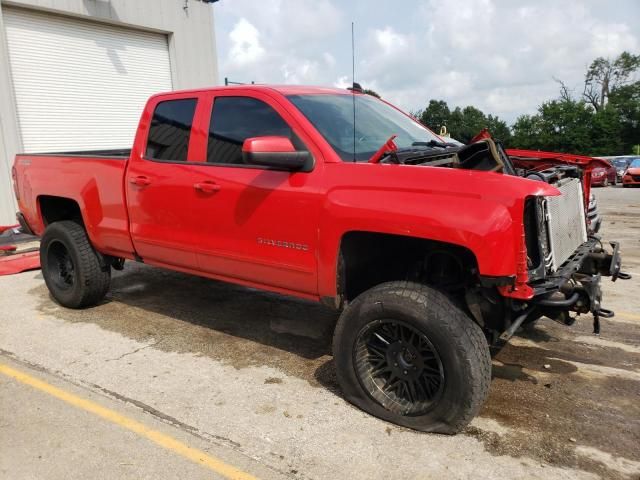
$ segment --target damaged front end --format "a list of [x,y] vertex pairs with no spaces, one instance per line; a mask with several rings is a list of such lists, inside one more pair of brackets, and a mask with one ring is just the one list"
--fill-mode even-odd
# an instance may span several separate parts
[[619,244],[615,242],[605,244],[597,233],[601,222],[595,200],[590,191],[591,171],[602,163],[600,159],[561,153],[520,150],[505,150],[485,129],[467,145],[462,146],[444,142],[398,149],[391,137],[370,160],[371,163],[389,163],[443,167],[467,170],[488,171],[545,183],[556,188],[555,193],[525,198],[522,225],[522,244],[517,246],[519,259],[514,275],[505,277],[481,277],[479,284],[465,292],[465,303],[473,317],[484,329],[492,343],[508,340],[521,325],[545,316],[566,325],[572,325],[578,315],[592,313],[594,321],[594,334],[600,332],[600,318],[613,318],[614,312],[602,306],[601,280],[608,275],[613,280],[631,278],[621,271],[621,258]]
[[523,323],[545,316],[566,325],[572,325],[579,314],[591,313],[593,317],[593,327],[595,335],[600,333],[600,318],[612,318],[615,312],[602,306],[601,279],[607,276],[613,281],[631,278],[621,270],[622,261],[618,242],[610,242],[607,246],[596,233],[588,233],[586,218],[581,173],[578,168],[562,167],[563,173],[554,183],[560,192],[560,196],[528,198],[525,205],[524,222],[528,269],[529,287],[534,291],[531,299],[514,305],[515,312],[501,336],[501,340],[508,340]]
[[[549,184],[559,191],[558,196],[536,196],[525,199],[523,217],[524,243],[521,254],[526,257],[526,268],[522,265],[521,271],[506,284],[497,284],[493,278],[490,283],[498,288],[502,301],[486,292],[486,278],[481,301],[477,301],[478,296],[468,296],[467,302],[470,310],[481,321],[483,308],[494,320],[488,327],[496,340],[506,341],[524,324],[545,316],[565,325],[572,325],[580,314],[592,313],[594,334],[600,334],[600,319],[614,317],[613,311],[602,306],[602,277],[610,277],[612,281],[629,279],[630,275],[621,271],[622,263],[619,242],[604,242],[598,232],[601,220],[598,215],[595,199],[590,191],[590,174],[600,160],[584,156],[524,150],[503,150],[497,143],[497,153],[492,151],[497,171]],[[479,136],[489,147],[494,145],[487,133]],[[457,156],[463,156],[470,150],[467,146]],[[479,155],[470,155],[476,160]],[[504,162],[504,152],[508,158]]]

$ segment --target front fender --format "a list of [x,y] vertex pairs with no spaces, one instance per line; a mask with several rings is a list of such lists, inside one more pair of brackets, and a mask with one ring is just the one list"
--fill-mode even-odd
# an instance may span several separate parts
[[[387,177],[387,185],[372,186],[337,186],[327,192],[319,229],[320,234],[318,267],[320,296],[335,296],[336,289],[337,258],[343,236],[348,232],[359,231],[400,235],[433,240],[457,245],[468,249],[475,255],[480,275],[493,277],[514,276],[518,275],[518,263],[522,256],[524,200],[530,195],[557,195],[559,191],[547,184],[491,172],[464,171],[430,167],[391,166],[401,178]],[[425,175],[423,179],[416,178],[418,174]],[[414,187],[417,179],[421,185]]]

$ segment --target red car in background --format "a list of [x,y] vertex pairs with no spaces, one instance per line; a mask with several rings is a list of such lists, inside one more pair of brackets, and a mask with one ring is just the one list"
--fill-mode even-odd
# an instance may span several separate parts
[[636,158],[630,163],[628,167],[623,176],[623,187],[640,186],[640,158]]
[[607,166],[602,165],[597,167],[592,170],[591,181],[591,186],[601,186],[605,187],[609,185],[617,185],[617,171],[615,167],[607,160],[601,160],[602,163],[606,163]]

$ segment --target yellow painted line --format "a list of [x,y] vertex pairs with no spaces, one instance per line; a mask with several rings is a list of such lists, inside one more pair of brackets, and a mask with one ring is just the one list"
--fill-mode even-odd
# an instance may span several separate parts
[[634,320],[636,320],[640,321],[640,315],[632,313],[624,312],[615,312],[617,316]]
[[0,363],[0,373],[21,383],[25,384],[59,399],[82,410],[89,412],[151,441],[164,448],[205,467],[226,478],[236,480],[257,480],[255,477],[217,459],[200,450],[191,447],[167,435],[148,427],[141,423],[91,401],[87,400],[58,388],[36,378]]

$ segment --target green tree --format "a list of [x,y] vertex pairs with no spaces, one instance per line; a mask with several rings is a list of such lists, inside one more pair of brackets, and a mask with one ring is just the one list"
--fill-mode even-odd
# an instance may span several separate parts
[[442,100],[430,100],[426,109],[416,115],[422,123],[438,134],[442,126],[449,128],[449,122],[451,115],[449,108],[446,102]]
[[583,96],[587,102],[591,104],[596,111],[603,109],[611,94],[615,90],[628,84],[633,73],[640,68],[640,55],[634,55],[625,51],[619,55],[616,59],[612,60],[599,57],[594,60],[589,67],[585,76]]
[[603,156],[624,153],[626,152],[621,134],[622,127],[619,113],[616,108],[609,103],[599,110],[593,113],[591,127],[590,137],[590,142],[585,149],[588,155],[595,156]]
[[590,144],[592,110],[584,101],[564,100],[554,100],[543,103],[535,116],[520,116],[513,127],[513,145],[518,148],[536,149],[572,153],[587,153],[584,148]]
[[622,146],[621,153],[633,153],[636,145],[640,144],[640,80],[635,83],[615,88],[610,94],[608,106],[613,108],[617,112],[619,123],[619,131],[617,134],[620,138],[622,142]]
[[541,119],[539,115],[520,115],[512,127],[512,137],[511,142],[516,148],[527,149],[542,149],[544,148],[539,141],[539,137],[541,129],[540,123]]
[[594,60],[586,71],[584,89],[580,99],[574,99],[571,91],[563,81],[554,78],[560,85],[559,99],[545,102],[539,107],[537,114],[520,116],[512,127],[513,136],[512,144],[519,148],[538,149],[590,155],[616,155],[630,152],[635,144],[640,143],[640,81],[634,81],[634,75],[640,68],[640,56],[624,52],[612,61],[601,57]]
[[585,73],[584,89],[579,98],[575,98],[570,88],[561,80],[553,77],[560,86],[559,98],[542,103],[535,114],[519,116],[510,129],[505,122],[490,114],[486,115],[476,107],[470,106],[451,110],[444,100],[431,100],[425,109],[414,113],[415,117],[437,133],[444,124],[452,137],[466,143],[484,128],[488,129],[493,137],[514,148],[535,149],[592,155],[615,155],[632,153],[640,148],[640,81],[637,76],[640,71],[640,54],[624,52],[612,60],[599,57],[592,62]]
[[615,109],[608,106],[596,112],[587,102],[566,99],[549,101],[540,106],[537,114],[532,116],[526,115],[519,117],[513,126],[512,144],[518,148],[582,154],[594,156],[616,154],[622,150],[622,140],[618,134],[620,127],[618,115]]
[[508,142],[511,135],[508,125],[496,116],[490,115],[486,115],[476,107],[470,106],[464,108],[456,107],[452,112],[447,103],[442,100],[430,100],[426,109],[416,115],[421,122],[437,133],[440,132],[441,127],[446,126],[450,136],[462,142],[467,143],[484,128],[487,128],[494,137],[504,142]]
[[[461,110],[460,116],[456,113],[455,117],[459,119],[459,125],[452,125],[451,130],[454,137],[465,143],[469,143],[473,137],[479,133],[483,128],[487,128],[487,121],[483,112],[477,108],[472,106],[468,106]],[[460,111],[459,106],[455,111]]]
[[495,139],[502,141],[506,146],[510,145],[512,133],[507,123],[496,116],[489,114],[486,118],[486,124],[489,131]]

